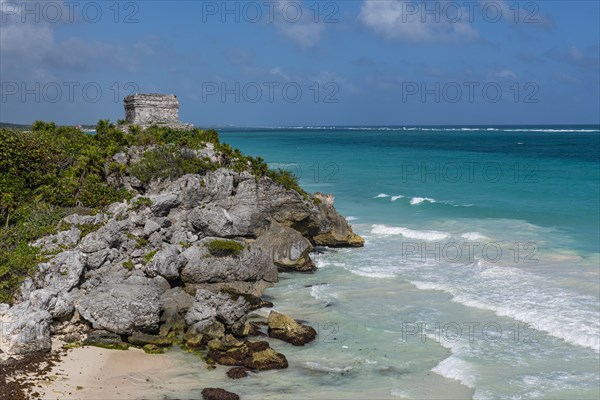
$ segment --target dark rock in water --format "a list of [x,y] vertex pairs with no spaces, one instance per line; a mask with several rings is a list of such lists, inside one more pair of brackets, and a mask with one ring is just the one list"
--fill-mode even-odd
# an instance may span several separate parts
[[236,394],[225,390],[220,388],[206,388],[201,391],[204,400],[239,400],[239,396]]
[[272,310],[269,315],[268,324],[269,328],[268,333],[270,337],[276,338],[292,344],[296,346],[302,346],[312,341],[316,338],[316,332],[312,327],[304,325],[285,315]]
[[218,349],[216,345],[208,352],[208,358],[212,359],[219,364],[230,366],[242,366],[252,370],[260,370],[283,369],[288,367],[288,362],[284,355],[276,352],[270,348],[268,342],[263,341],[255,342],[245,341],[240,346],[229,348],[223,348]]
[[231,369],[225,374],[230,378],[233,379],[240,379],[248,376],[248,373],[246,368],[240,367],[235,367]]

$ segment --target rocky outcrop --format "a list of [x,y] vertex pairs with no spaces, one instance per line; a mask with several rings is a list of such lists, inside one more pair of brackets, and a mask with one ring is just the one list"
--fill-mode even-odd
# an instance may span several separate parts
[[[192,348],[202,348],[213,340],[222,340],[230,333],[242,338],[253,331],[245,318],[252,309],[272,305],[259,299],[264,290],[276,282],[280,271],[312,271],[316,268],[310,257],[313,246],[360,246],[363,242],[333,207],[333,198],[321,196],[314,201],[267,178],[221,168],[202,175],[187,175],[175,180],[155,181],[143,188],[127,177],[130,187],[141,192],[129,201],[111,204],[103,213],[92,216],[71,215],[61,220],[59,232],[32,243],[45,254],[46,260],[38,266],[38,273],[24,281],[15,306],[0,305],[0,316],[3,328],[0,350],[11,355],[51,349],[50,334],[63,334],[78,342],[99,335],[113,341],[128,339],[132,345],[159,347],[170,342],[182,342]],[[226,355],[213,348],[215,360],[253,370],[287,367],[287,360],[264,344],[244,342]],[[302,344],[312,340],[310,329],[287,319],[273,317],[274,321],[269,333],[295,344]],[[118,162],[129,164],[140,155],[140,149],[130,149],[117,157]],[[201,157],[220,158],[211,146],[198,152]],[[214,251],[215,240],[226,244],[224,251]],[[236,354],[236,362],[228,359]]]
[[301,324],[297,322],[289,316],[279,313],[275,311],[271,311],[268,318],[268,333],[270,337],[276,338],[292,344],[296,346],[303,346],[316,338],[316,331],[312,327]]

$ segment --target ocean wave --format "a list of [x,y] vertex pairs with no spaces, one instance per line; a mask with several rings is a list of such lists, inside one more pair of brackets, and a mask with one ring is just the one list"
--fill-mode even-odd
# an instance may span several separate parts
[[378,224],[372,226],[371,233],[377,235],[400,235],[407,238],[421,240],[432,241],[439,240],[448,239],[451,235],[445,232],[435,231],[421,231],[409,229],[410,228],[389,226]]
[[480,274],[472,274],[474,278],[462,283],[457,278],[455,283],[449,282],[448,277],[443,277],[444,282],[408,281],[418,289],[443,291],[452,295],[452,301],[470,307],[492,311],[497,315],[511,318],[531,325],[531,328],[541,331],[572,344],[593,349],[600,353],[600,324],[597,299],[589,296],[575,294],[554,286],[542,278],[518,269],[494,265],[482,269]]
[[348,269],[353,274],[364,277],[380,279],[386,279],[393,278],[396,276],[395,274],[378,271],[376,268],[367,268],[363,267],[358,269]]
[[438,363],[431,371],[447,378],[459,381],[464,385],[470,388],[475,388],[475,376],[473,368],[470,363],[455,355],[452,355]]
[[349,222],[357,220],[358,218],[353,216],[349,216],[345,218],[347,219],[346,220]]
[[381,193],[379,194],[378,195],[373,197],[374,199],[379,198],[386,198],[391,196],[385,193]]
[[410,204],[412,205],[416,205],[420,204],[424,202],[432,203],[436,203],[437,202],[435,199],[426,197],[413,197],[412,199],[411,197]]
[[478,240],[488,240],[490,239],[478,232],[468,232],[463,234],[460,236],[464,239],[473,241]]

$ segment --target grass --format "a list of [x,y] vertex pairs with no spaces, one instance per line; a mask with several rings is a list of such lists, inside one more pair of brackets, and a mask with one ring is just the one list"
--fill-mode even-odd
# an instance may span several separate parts
[[144,260],[145,264],[146,264],[150,263],[155,255],[158,251],[157,249],[156,249],[152,251],[143,256]]

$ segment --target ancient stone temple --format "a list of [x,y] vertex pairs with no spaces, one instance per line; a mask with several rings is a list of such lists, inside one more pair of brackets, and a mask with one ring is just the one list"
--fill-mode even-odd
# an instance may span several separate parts
[[144,128],[154,125],[183,129],[192,127],[188,124],[182,124],[179,119],[179,101],[176,95],[170,94],[133,94],[124,98],[125,117],[128,125],[137,125]]

